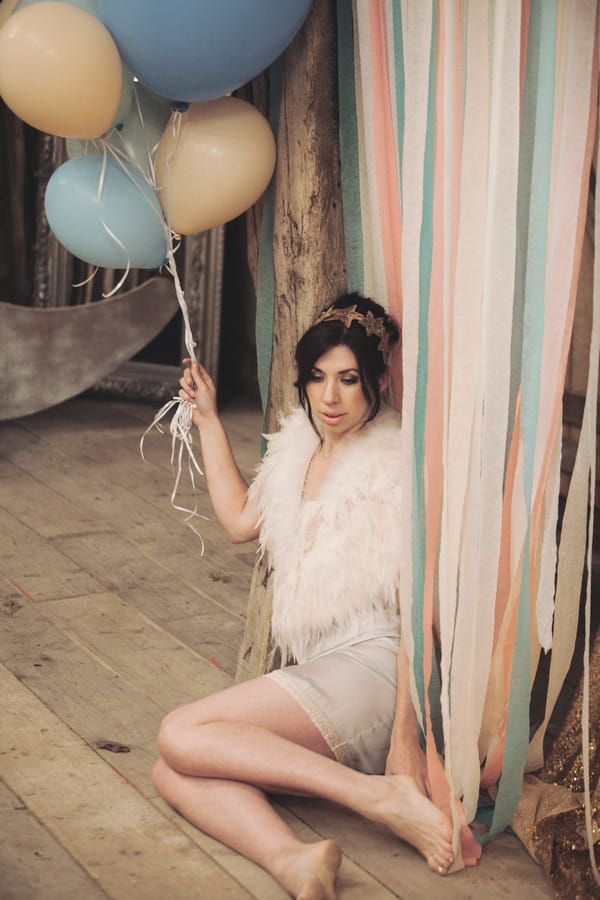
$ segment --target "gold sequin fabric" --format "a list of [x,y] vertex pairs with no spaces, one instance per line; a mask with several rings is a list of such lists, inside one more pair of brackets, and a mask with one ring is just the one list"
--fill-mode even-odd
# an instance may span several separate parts
[[[513,820],[513,827],[531,854],[544,868],[556,897],[562,900],[587,900],[600,897],[600,886],[595,878],[591,863],[585,821],[583,760],[582,749],[582,724],[583,676],[581,676],[558,734],[553,742],[544,767],[537,776],[526,776],[521,800]],[[600,859],[600,630],[594,639],[590,655],[590,677],[589,704],[590,737],[589,754],[591,806],[594,845],[597,861]]]

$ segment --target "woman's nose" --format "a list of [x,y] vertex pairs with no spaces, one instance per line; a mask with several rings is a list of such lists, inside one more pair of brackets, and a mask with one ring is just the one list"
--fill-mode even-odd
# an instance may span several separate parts
[[329,404],[335,403],[339,398],[339,394],[337,382],[335,380],[331,380],[326,382],[324,389],[324,401]]

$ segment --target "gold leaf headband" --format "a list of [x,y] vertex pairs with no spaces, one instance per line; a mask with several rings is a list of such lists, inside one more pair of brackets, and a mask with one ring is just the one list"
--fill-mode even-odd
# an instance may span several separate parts
[[358,322],[365,330],[368,336],[374,335],[380,338],[378,348],[382,355],[387,366],[391,352],[389,344],[389,336],[382,317],[376,318],[370,310],[366,315],[358,312],[356,304],[351,306],[339,308],[331,306],[324,310],[315,320],[314,325],[330,321],[340,321],[348,329],[353,321]]

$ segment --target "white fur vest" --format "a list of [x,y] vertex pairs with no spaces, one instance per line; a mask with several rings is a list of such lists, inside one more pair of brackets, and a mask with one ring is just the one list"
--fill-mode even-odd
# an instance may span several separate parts
[[298,409],[282,421],[281,431],[268,436],[268,449],[250,489],[250,500],[259,517],[261,551],[268,553],[274,577],[272,634],[284,658],[305,659],[315,644],[333,633],[364,632],[386,612],[390,620],[397,612],[401,540],[400,417],[393,409],[385,409],[368,425],[348,437],[316,500],[303,501],[302,495],[307,469],[319,441],[303,410]]

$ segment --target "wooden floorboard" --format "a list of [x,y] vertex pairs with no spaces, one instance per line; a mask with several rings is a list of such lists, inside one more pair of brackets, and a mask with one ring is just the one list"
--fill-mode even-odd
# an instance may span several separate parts
[[206,884],[207,896],[234,898],[249,896],[247,892],[161,813],[121,770],[109,765],[23,684],[3,666],[0,672],[0,690],[6,706],[0,742],[3,779],[82,867],[110,897],[141,897],[161,900],[172,895],[175,880],[181,897],[196,896],[199,884]]
[[[177,502],[209,518],[196,520],[206,551],[170,501],[173,484],[170,434],[153,431],[144,437],[144,462],[140,455],[140,439],[156,413],[151,406],[84,396],[35,415],[0,424],[0,692],[2,708],[0,735],[0,897],[4,900],[185,900],[189,898],[279,900],[286,896],[265,872],[187,824],[157,796],[150,779],[158,724],[167,710],[231,684],[257,546],[229,546],[213,518],[203,479],[198,476],[195,493],[184,483]],[[512,834],[494,839],[478,868],[441,880],[429,872],[417,853],[347,811],[321,801],[279,798],[278,807],[293,829],[308,840],[332,835],[346,853],[339,880],[340,900],[501,897],[539,899],[553,896],[542,874]],[[259,459],[262,416],[254,407],[230,407],[223,414],[243,472],[249,479]]]
[[0,863],[1,895],[4,900],[28,900],[33,897],[42,897],[46,900],[103,900],[108,896],[42,823],[39,822],[24,802],[0,781],[0,832],[3,836],[0,842]]

